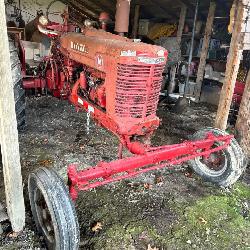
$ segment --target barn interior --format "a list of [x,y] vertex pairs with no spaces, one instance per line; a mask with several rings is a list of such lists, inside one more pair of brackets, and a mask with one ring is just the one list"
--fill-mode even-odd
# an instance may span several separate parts
[[[0,249],[56,249],[55,244],[67,244],[57,249],[117,249],[149,250],[172,249],[248,249],[250,245],[250,175],[248,164],[250,151],[250,0],[244,0],[103,0],[72,0],[5,0],[2,6],[3,19],[0,24],[15,46],[20,61],[22,84],[16,100],[15,86],[8,89],[13,92],[9,97],[4,87],[0,88],[0,131],[2,159],[1,171],[2,175],[0,217]],[[175,147],[196,147],[185,142],[199,139],[197,131],[206,128],[220,129],[219,136],[234,135],[232,154],[230,150],[209,162],[213,171],[222,172],[217,165],[228,164],[238,177],[228,185],[215,185],[222,183],[216,180],[212,184],[192,167],[191,158],[184,161],[174,154],[165,168],[158,167],[149,172],[141,171],[142,175],[133,174],[134,169],[124,169],[128,177],[111,176],[120,162],[112,167],[109,163],[141,156],[140,147],[132,140],[123,144],[110,122],[99,121],[101,114],[93,120],[92,105],[84,109],[76,105],[72,97],[68,97],[64,87],[58,90],[50,87],[60,81],[66,84],[55,66],[52,61],[52,43],[59,50],[65,45],[54,38],[61,35],[57,32],[68,35],[74,33],[90,36],[97,30],[105,31],[91,41],[102,39],[103,47],[109,47],[107,32],[129,40],[136,45],[146,44],[148,49],[161,47],[169,53],[160,73],[160,85],[156,95],[150,91],[144,94],[156,99],[156,113],[159,120],[158,129],[149,132],[151,140],[138,138],[146,144],[152,143],[152,152],[171,144]],[[64,193],[69,197],[67,188],[57,194],[52,192],[53,186],[59,185],[57,179],[51,177],[52,187],[47,190],[59,202],[44,205],[34,205],[45,231],[37,229],[31,202],[30,187],[32,173],[41,168],[55,170],[62,180],[69,185],[70,199],[76,195],[71,189],[76,173],[69,171],[73,164],[87,176],[90,166],[105,172],[95,183],[92,179],[80,185],[82,189],[73,205],[77,215],[61,217],[62,225],[51,215],[51,209],[60,211],[61,205],[70,214],[72,202],[67,203]],[[100,106],[101,111],[108,110],[112,95],[103,96],[103,88],[99,88],[101,80],[88,75],[82,85],[79,66],[79,87],[88,84],[89,100]],[[132,44],[128,50],[125,46],[119,56],[123,58],[143,57],[143,52],[134,51]],[[74,45],[71,40],[71,48],[91,56],[90,43]],[[62,238],[63,232],[69,233],[63,226],[65,224],[73,232],[76,224],[79,232],[79,238],[75,239],[73,235]],[[1,53],[0,74],[2,81],[0,86],[4,86],[5,58]],[[98,55],[94,59],[102,77],[103,58]],[[14,118],[8,117],[7,103],[13,102]],[[9,44],[11,71],[18,64],[11,61],[13,48]],[[160,62],[148,56],[146,61],[155,67]],[[139,108],[128,111],[134,115],[139,113]],[[69,85],[73,92],[72,82],[77,77],[73,76]],[[22,99],[23,103],[17,108],[15,103]],[[43,25],[39,28],[41,17],[45,17]],[[117,46],[114,37],[110,48]],[[183,158],[193,153],[188,149]],[[63,61],[70,72],[70,63]],[[140,100],[140,90],[134,100]],[[206,165],[207,156],[201,161]],[[114,183],[111,177],[121,181]],[[132,100],[124,97],[127,104]],[[44,71],[46,80],[41,80]],[[97,42],[93,49],[99,49]],[[113,55],[108,63],[112,65]],[[212,140],[208,133],[206,140]],[[220,176],[230,176],[229,172]],[[216,147],[225,145],[219,142]],[[51,27],[56,28],[54,34]],[[241,169],[236,168],[241,163]],[[48,238],[53,240],[48,244]]]

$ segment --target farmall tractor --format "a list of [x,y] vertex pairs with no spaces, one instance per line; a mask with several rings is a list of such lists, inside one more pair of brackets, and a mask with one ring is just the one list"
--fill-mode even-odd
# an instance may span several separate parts
[[[111,131],[120,141],[117,160],[110,162],[101,162],[94,166],[80,171],[77,164],[68,165],[68,186],[66,186],[59,176],[51,169],[41,168],[30,174],[28,183],[30,203],[33,216],[38,231],[45,239],[49,249],[78,249],[79,241],[79,229],[75,209],[73,203],[77,198],[79,191],[91,189],[128,178],[132,178],[149,171],[158,170],[186,162],[193,168],[195,172],[208,181],[224,187],[232,185],[240,176],[244,170],[245,162],[243,153],[233,136],[218,129],[209,128],[198,132],[193,136],[193,141],[186,141],[180,144],[153,147],[149,142],[151,137],[159,125],[160,121],[156,114],[157,107],[162,81],[162,75],[167,59],[168,52],[164,48],[146,44],[90,27],[84,27],[80,33],[74,32],[75,28],[66,22],[62,25],[50,23],[46,18],[41,17],[38,25],[39,31],[51,38],[51,47],[48,55],[37,69],[36,74],[27,76],[25,69],[25,49],[21,46],[20,56],[22,65],[23,85],[24,89],[38,89],[47,91],[56,97],[67,99],[78,109],[85,110],[89,116],[99,125]],[[127,158],[121,157],[124,147],[134,155]]]

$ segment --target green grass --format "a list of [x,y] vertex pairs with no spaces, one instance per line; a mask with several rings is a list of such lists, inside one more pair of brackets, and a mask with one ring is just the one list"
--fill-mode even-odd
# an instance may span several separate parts
[[[153,224],[149,224],[146,220],[129,223],[127,226],[116,224],[107,229],[105,239],[105,244],[102,240],[102,249],[138,249],[133,247],[136,242],[146,247],[148,243],[161,249],[220,249],[250,249],[250,215],[246,204],[250,205],[250,188],[242,183],[238,183],[230,192],[222,191],[215,195],[209,195],[194,202],[193,204],[185,205],[178,204],[176,212],[179,218],[169,231],[159,233],[159,230],[155,228]],[[143,237],[147,239],[142,240]]]
[[219,195],[213,195],[200,199],[190,206],[186,207],[180,219],[179,225],[174,228],[173,233],[172,243],[173,244],[180,249],[198,247],[201,249],[250,249],[250,215],[247,207],[250,205],[250,188],[243,184],[237,184],[230,193],[222,193]]

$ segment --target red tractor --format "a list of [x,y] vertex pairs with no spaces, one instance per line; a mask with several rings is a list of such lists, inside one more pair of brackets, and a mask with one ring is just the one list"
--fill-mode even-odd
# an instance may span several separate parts
[[[43,16],[38,27],[40,31],[52,39],[49,56],[45,57],[36,74],[32,76],[27,76],[25,70],[25,52],[23,47],[21,55],[23,67],[23,88],[28,89],[35,89],[46,90],[56,97],[67,99],[78,109],[85,110],[89,116],[99,125],[104,127],[118,137],[120,143],[117,160],[110,162],[101,162],[97,165],[80,171],[75,163],[68,167],[68,188],[53,170],[45,168],[41,168],[30,174],[28,183],[31,208],[38,231],[45,237],[49,249],[78,249],[79,239],[79,231],[76,215],[72,201],[76,200],[79,190],[86,190],[117,181],[134,177],[139,174],[168,167],[188,161],[196,173],[200,175],[205,179],[221,186],[230,186],[239,178],[245,167],[244,154],[233,136],[217,129],[205,129],[195,134],[192,141],[186,141],[180,144],[155,147],[150,145],[150,138],[158,127],[160,121],[156,114],[162,79],[162,73],[166,63],[168,53],[164,48],[146,44],[90,27],[84,27],[80,33],[73,32],[74,27],[70,25],[49,24]],[[128,150],[134,155],[127,158],[121,157],[123,148]]]

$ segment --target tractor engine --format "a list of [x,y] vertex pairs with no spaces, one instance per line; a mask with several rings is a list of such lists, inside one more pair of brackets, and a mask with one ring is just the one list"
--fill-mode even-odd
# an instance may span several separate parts
[[[81,71],[72,92],[72,96],[71,100],[77,105],[82,106],[86,97],[94,106],[90,108],[93,118],[99,117],[98,122],[120,136],[134,136],[150,134],[159,126],[159,120],[156,113],[162,79],[162,73],[166,63],[167,55],[167,51],[160,47],[149,45],[139,42],[135,42],[129,39],[112,34],[104,31],[91,28],[87,28],[82,34],[76,33],[69,33],[65,34],[60,37],[60,51],[63,55],[82,67]],[[99,120],[100,116],[94,114],[95,109],[100,109],[96,112],[104,112],[106,121]]]
[[87,80],[86,82],[87,84],[83,86],[80,86],[81,96],[84,96],[85,90],[86,92],[87,90],[89,99],[94,103],[104,109],[106,109],[106,96],[104,83],[104,79],[100,77],[102,76],[97,74],[99,73],[97,72],[91,72],[91,69],[87,69],[86,73],[87,75]]
[[90,27],[85,27],[81,33],[72,32],[72,26],[68,32],[67,27],[53,24],[54,25],[47,25],[38,26],[39,31],[47,35],[52,38],[51,46],[49,56],[44,59],[42,71],[38,76],[24,78],[24,88],[44,88],[51,92],[54,96],[68,99],[79,109],[85,109],[96,122],[118,136],[122,144],[126,146],[132,152],[136,151],[131,148],[131,142],[135,141],[139,138],[149,138],[159,125],[159,119],[156,115],[157,106],[162,82],[162,74],[165,67],[168,53],[164,48],[157,46],[146,44]]

